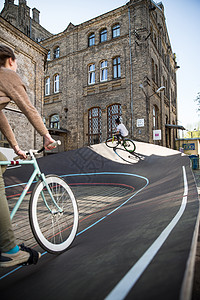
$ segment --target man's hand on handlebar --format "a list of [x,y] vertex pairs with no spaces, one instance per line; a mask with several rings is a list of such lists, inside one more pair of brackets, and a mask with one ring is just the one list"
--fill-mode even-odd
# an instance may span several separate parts
[[26,159],[27,157],[26,153],[22,150],[20,149],[18,145],[15,145],[13,149],[14,149],[15,153],[19,156],[20,159]]
[[51,144],[55,143],[55,141],[51,136],[49,133],[45,135],[44,138],[44,146],[45,150],[51,150],[55,148],[56,146]]

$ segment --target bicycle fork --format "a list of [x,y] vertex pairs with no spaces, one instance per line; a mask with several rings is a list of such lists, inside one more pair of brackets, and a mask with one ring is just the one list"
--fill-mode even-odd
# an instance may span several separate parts
[[62,213],[63,211],[64,210],[60,208],[55,200],[50,188],[46,181],[45,175],[42,173],[41,172],[40,177],[41,177],[43,186],[46,187],[47,190],[49,194],[52,201],[58,210],[59,211],[53,211],[49,206],[47,202],[44,194],[42,190],[41,192],[41,195],[43,199],[46,206],[52,214]]

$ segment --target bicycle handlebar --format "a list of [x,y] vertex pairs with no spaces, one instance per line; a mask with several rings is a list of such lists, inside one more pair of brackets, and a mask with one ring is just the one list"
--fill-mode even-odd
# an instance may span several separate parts
[[[45,149],[44,145],[40,150],[34,150],[30,149],[29,151],[30,151],[30,152],[25,152],[27,153],[25,154],[28,156],[30,156],[30,154],[31,151],[34,155],[35,154],[38,154],[44,151]],[[54,147],[55,147],[55,148],[60,145],[61,145],[61,142],[62,141],[58,140],[49,145]],[[20,156],[16,156],[15,158],[14,156],[14,160],[16,160],[20,159]]]
[[[61,145],[61,141],[59,140],[56,141],[49,145],[54,147],[55,147],[55,148],[60,145]],[[37,152],[35,153],[39,153],[45,150],[45,149],[44,145],[40,150],[36,150]]]

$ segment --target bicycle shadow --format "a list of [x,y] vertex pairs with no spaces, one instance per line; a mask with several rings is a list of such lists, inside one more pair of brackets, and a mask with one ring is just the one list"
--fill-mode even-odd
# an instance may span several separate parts
[[[118,155],[123,161],[130,163],[128,164],[134,164],[140,161],[144,160],[145,156],[140,154],[136,152],[129,152],[126,150],[122,148],[120,148],[117,146],[118,147],[114,147],[113,150],[117,156]],[[126,153],[127,155],[126,157],[121,153]]]

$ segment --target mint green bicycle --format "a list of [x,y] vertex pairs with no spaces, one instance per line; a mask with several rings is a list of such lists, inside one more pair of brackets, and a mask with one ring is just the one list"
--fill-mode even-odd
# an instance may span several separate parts
[[23,191],[11,213],[11,219],[13,218],[34,180],[38,181],[37,182],[31,194],[29,205],[29,219],[31,228],[34,236],[39,245],[45,250],[50,253],[56,254],[64,252],[72,243],[76,235],[78,227],[78,207],[74,196],[70,188],[64,180],[58,176],[53,174],[45,176],[40,170],[35,155],[44,149],[38,150],[30,150],[27,154],[30,160],[0,161],[0,165],[33,165],[34,170]]

